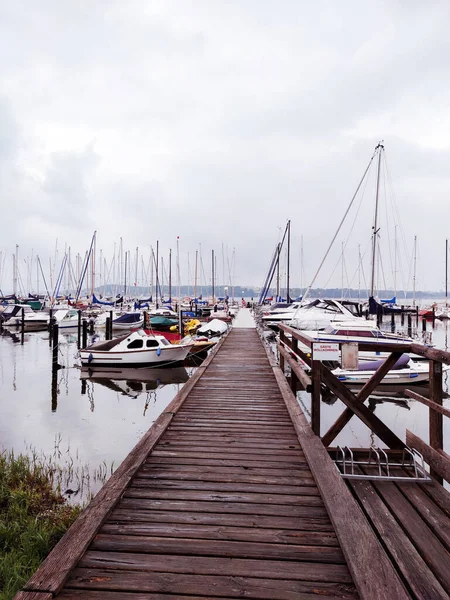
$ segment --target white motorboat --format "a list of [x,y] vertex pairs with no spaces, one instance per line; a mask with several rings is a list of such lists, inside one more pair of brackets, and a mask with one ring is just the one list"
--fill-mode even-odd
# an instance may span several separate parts
[[78,310],[72,309],[61,309],[56,311],[53,315],[60,330],[65,329],[74,329],[78,327]]
[[317,299],[301,307],[300,303],[295,303],[291,306],[297,306],[297,308],[290,310],[282,309],[279,313],[263,315],[263,321],[273,327],[283,322],[297,329],[305,330],[320,330],[325,328],[330,325],[333,321],[340,320],[361,320],[361,318],[353,313],[340,302],[333,299]]
[[147,334],[144,330],[139,330],[111,340],[98,342],[80,351],[82,366],[106,366],[111,365],[138,366],[153,365],[158,366],[182,363],[189,353],[191,348],[191,343],[170,344],[163,336]]
[[207,336],[217,335],[221,335],[227,331],[228,327],[227,323],[219,319],[213,319],[197,329],[197,335],[202,336],[206,335]]
[[25,316],[37,314],[33,310],[29,305],[15,304],[8,304],[5,308],[0,315],[0,319],[3,327],[18,327],[21,325],[22,317],[22,310]]

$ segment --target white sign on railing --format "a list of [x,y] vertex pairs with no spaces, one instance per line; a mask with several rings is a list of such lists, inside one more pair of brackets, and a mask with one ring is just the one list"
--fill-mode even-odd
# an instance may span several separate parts
[[334,361],[339,360],[340,356],[339,349],[339,344],[335,343],[317,343],[313,343],[313,360],[323,361],[326,360],[330,360]]

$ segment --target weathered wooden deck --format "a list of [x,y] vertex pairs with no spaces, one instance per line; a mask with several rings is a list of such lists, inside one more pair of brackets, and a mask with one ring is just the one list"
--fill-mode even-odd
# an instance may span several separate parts
[[[234,329],[183,389],[39,569],[17,597],[26,600],[72,599],[115,600],[226,598],[296,599],[329,598],[445,598],[448,580],[444,567],[449,552],[421,559],[428,570],[417,585],[409,585],[407,570],[399,568],[394,558],[398,552],[400,564],[408,560],[398,547],[382,540],[386,532],[404,542],[402,523],[382,523],[382,506],[374,517],[366,503],[375,486],[366,482],[352,486],[363,511],[340,476],[318,437],[314,435],[279,370],[267,354],[255,329]],[[438,532],[437,515],[422,498],[408,518],[424,519]],[[439,543],[448,550],[450,520],[438,516],[445,529],[439,533]],[[412,501],[419,492],[399,491],[400,499],[387,494],[389,503]],[[428,592],[422,585],[427,579],[431,584]],[[428,565],[439,563],[438,573]],[[440,504],[448,502],[443,491]],[[376,497],[385,492],[376,488]]]

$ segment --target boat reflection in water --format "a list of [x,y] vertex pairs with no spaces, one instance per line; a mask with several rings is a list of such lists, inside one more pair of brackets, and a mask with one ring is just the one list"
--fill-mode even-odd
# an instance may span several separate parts
[[89,367],[82,367],[80,377],[82,382],[89,381],[93,383],[97,383],[105,387],[121,394],[137,398],[140,394],[149,392],[158,389],[161,385],[185,383],[189,379],[189,375],[184,367],[170,368],[129,368],[99,367],[87,368]]

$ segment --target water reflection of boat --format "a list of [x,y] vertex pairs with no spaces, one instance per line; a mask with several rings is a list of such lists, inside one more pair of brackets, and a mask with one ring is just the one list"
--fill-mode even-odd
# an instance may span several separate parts
[[83,367],[80,373],[80,379],[97,383],[112,390],[125,395],[136,397],[142,393],[148,392],[156,389],[163,385],[185,383],[189,378],[188,373],[184,367],[179,367],[170,369],[158,368],[140,368],[136,369],[130,368],[97,367],[93,368]]

